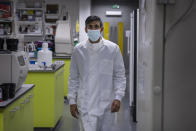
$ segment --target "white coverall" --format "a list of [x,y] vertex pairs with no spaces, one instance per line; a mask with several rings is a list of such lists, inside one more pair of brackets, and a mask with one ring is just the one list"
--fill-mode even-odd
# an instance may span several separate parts
[[117,99],[121,101],[121,100],[125,93],[126,83],[124,64],[122,56],[119,47],[114,43],[103,38],[102,38],[99,43],[93,44],[90,43],[89,40],[84,41],[75,46],[72,55],[70,67],[69,87],[68,98],[70,104],[77,104],[79,112],[79,119],[81,120],[82,130],[87,131],[110,131],[110,125],[114,119],[114,113],[111,113],[111,107],[113,100]]

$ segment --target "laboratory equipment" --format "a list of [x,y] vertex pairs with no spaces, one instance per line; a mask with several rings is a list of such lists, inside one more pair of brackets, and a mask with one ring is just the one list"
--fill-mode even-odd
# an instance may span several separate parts
[[24,82],[26,78],[28,71],[28,66],[27,59],[25,54],[26,53],[21,51],[19,52],[14,52],[8,51],[2,50],[4,51],[0,51],[0,58],[1,62],[0,67],[0,85],[5,85],[5,83],[14,83],[16,84],[15,89],[15,91],[19,90]]
[[70,22],[68,21],[58,21],[57,24],[57,28],[55,38],[55,52],[56,56],[71,56],[72,50],[73,50],[73,46],[71,38],[71,33]]
[[0,102],[2,102],[2,100],[3,98],[2,99],[3,95],[2,93],[3,93],[1,85],[0,86]]
[[13,98],[15,96],[15,92],[16,84],[14,83],[5,83],[1,85],[1,86],[3,90],[3,100],[10,98]]
[[3,85],[0,86],[2,93],[2,101],[4,101],[8,99],[9,99],[9,88],[7,86]]
[[6,39],[7,49],[8,50],[13,51],[17,51],[18,49],[18,44],[19,40],[17,39]]
[[34,42],[31,42],[27,43],[24,47],[24,51],[28,53],[27,54],[30,56],[28,57],[33,57],[37,58],[37,52]]
[[4,39],[2,38],[0,38],[0,50],[3,50],[4,48]]
[[47,44],[46,42],[42,44],[42,50],[38,51],[38,65],[42,67],[43,66],[50,67],[52,64],[52,51],[48,50],[48,42]]
[[74,38],[74,45],[75,47],[78,43],[78,38]]

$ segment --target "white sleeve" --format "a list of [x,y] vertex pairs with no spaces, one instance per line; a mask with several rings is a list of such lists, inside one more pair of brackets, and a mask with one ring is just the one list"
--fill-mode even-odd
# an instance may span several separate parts
[[114,60],[114,68],[113,77],[114,85],[115,95],[115,99],[119,100],[121,101],[125,94],[126,82],[125,71],[123,59],[121,53],[121,52],[118,46],[117,45],[116,52]]
[[69,80],[68,87],[68,96],[69,104],[76,104],[77,92],[79,88],[79,72],[76,58],[77,56],[77,52],[75,47],[74,49],[71,57],[70,70]]

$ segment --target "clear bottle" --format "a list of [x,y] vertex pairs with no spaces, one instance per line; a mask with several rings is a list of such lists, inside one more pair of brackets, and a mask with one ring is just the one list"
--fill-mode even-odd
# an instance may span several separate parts
[[[46,42],[42,44],[42,50],[38,51],[38,65],[42,67],[46,66],[47,67],[51,67],[52,63],[52,51],[48,50],[48,42],[47,44]],[[46,65],[43,64],[44,62],[45,64]]]

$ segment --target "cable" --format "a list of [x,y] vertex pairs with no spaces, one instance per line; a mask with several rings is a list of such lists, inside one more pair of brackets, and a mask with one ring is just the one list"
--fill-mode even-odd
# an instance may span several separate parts
[[165,36],[165,42],[172,31],[172,29],[173,31],[175,27],[187,16],[188,16],[188,15],[191,11],[193,7],[194,1],[195,0],[191,0],[189,7],[187,9],[181,17],[171,26]]

